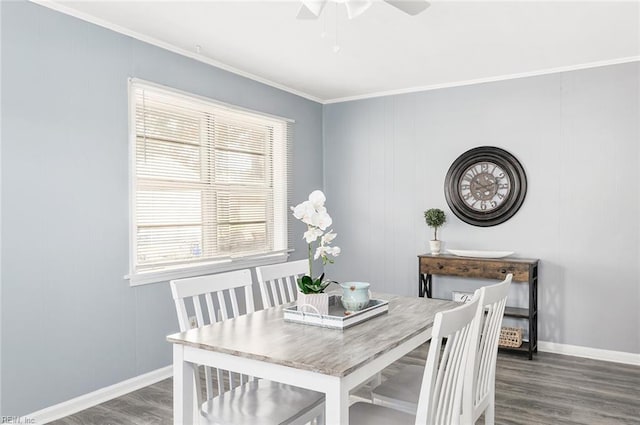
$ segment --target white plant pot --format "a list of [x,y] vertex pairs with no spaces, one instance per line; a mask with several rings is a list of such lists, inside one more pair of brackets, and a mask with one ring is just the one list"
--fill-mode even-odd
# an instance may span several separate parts
[[325,293],[313,294],[306,294],[299,292],[298,295],[297,302],[298,310],[305,313],[314,313],[322,315],[328,315],[329,295]]
[[439,240],[430,240],[429,242],[431,254],[434,255],[439,255],[441,251],[442,242]]

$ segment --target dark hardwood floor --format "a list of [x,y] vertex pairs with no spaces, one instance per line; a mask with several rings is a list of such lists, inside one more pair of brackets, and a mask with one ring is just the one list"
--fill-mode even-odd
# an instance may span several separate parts
[[[496,425],[640,425],[640,367],[539,352],[531,362],[521,355],[499,353],[496,378]],[[172,424],[172,387],[171,378],[54,422],[55,425],[81,425],[88,424],[113,425]],[[424,363],[426,349],[422,347],[402,359],[401,363]],[[383,371],[383,378],[395,372],[400,365],[395,365]],[[357,397],[367,397],[368,388],[364,387],[355,392]],[[483,425],[483,417],[477,423]]]

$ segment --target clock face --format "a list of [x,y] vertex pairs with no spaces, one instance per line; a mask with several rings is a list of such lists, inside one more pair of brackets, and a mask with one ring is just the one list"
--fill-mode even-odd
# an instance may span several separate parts
[[445,196],[450,207],[456,216],[469,224],[486,227],[502,223],[512,217],[523,203],[526,193],[526,177],[523,167],[513,155],[503,149],[485,146],[472,149],[464,153],[453,162],[447,174],[445,182]]
[[505,170],[495,163],[487,161],[481,161],[473,164],[464,170],[462,178],[459,183],[459,192],[466,204],[471,208],[477,211],[489,211],[494,210],[500,206],[509,196],[511,186],[509,177]]

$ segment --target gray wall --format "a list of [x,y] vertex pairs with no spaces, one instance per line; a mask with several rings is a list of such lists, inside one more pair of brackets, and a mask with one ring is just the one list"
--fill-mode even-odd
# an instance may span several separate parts
[[[327,273],[336,280],[370,280],[374,289],[403,294],[417,294],[417,254],[427,252],[431,235],[422,218],[422,211],[435,206],[445,210],[449,221],[438,235],[447,248],[500,250],[515,250],[518,256],[541,259],[539,298],[539,338],[546,341],[640,354],[639,240],[640,193],[639,162],[639,63],[634,63],[588,70],[328,105],[324,109],[325,188],[343,253]],[[530,185],[523,207],[509,222],[490,228],[473,227],[456,218],[446,204],[443,191],[444,178],[450,164],[464,151],[480,145],[499,146],[513,153],[524,164]],[[449,297],[451,288],[470,290],[478,286],[460,279],[435,278],[436,296]],[[513,285],[513,304],[527,303],[521,285]]]
[[[294,200],[303,199],[312,190],[322,186],[322,118],[321,105],[27,2],[1,2],[2,79],[1,180],[1,331],[2,415],[23,415],[170,364],[172,351],[164,336],[177,330],[176,315],[167,282],[131,288],[123,277],[128,271],[127,77],[137,77],[248,108],[295,119],[294,177]],[[305,257],[305,248],[296,237],[296,259]]]

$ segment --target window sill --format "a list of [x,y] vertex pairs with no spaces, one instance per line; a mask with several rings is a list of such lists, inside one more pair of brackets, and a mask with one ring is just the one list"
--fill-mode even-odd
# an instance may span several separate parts
[[171,280],[224,272],[243,269],[285,262],[289,256],[289,252],[281,252],[263,256],[243,259],[224,260],[210,263],[174,268],[161,269],[136,273],[125,276],[124,278],[130,280],[130,286],[137,286],[155,283],[165,282]]

